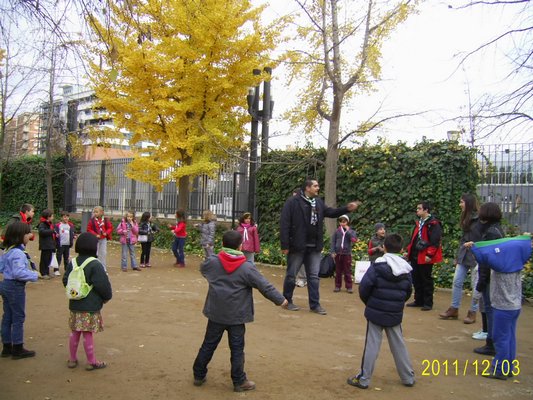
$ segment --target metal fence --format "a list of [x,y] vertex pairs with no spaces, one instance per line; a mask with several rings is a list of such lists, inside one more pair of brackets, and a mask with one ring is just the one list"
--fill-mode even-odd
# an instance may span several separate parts
[[[64,197],[71,199],[71,204],[65,204],[65,209],[75,212],[91,211],[95,206],[100,205],[104,207],[106,214],[115,215],[123,215],[128,209],[139,215],[145,211],[149,211],[156,217],[173,217],[177,209],[178,199],[180,194],[176,182],[172,181],[166,184],[161,192],[156,191],[152,185],[126,177],[125,168],[132,159],[115,159],[112,160],[78,161],[73,164],[67,180],[66,185],[70,195]],[[248,183],[246,170],[247,162],[231,161],[222,164],[215,180],[205,176],[196,177],[192,181],[189,196],[189,206],[187,210],[189,217],[196,218],[201,217],[203,211],[209,209],[215,213],[220,220],[232,219],[247,209],[247,193]]]
[[481,202],[495,202],[499,204],[502,210],[505,220],[522,232],[533,232],[533,216],[531,212],[533,204],[533,142],[522,144],[505,144],[478,146],[478,160],[481,176],[481,180],[478,186],[478,192]]

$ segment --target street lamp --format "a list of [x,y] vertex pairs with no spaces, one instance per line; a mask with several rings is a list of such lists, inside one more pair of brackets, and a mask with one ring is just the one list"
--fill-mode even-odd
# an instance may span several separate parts
[[[269,76],[269,78],[264,80],[263,85],[263,108],[259,110],[260,90],[260,85],[250,88],[247,96],[248,112],[252,118],[251,123],[250,154],[249,159],[250,163],[249,182],[248,209],[257,220],[255,199],[256,185],[256,172],[258,164],[258,125],[260,120],[262,125],[261,140],[261,156],[264,160],[267,156],[268,150],[269,122],[272,116],[272,111],[274,104],[271,95],[270,77],[272,73],[271,67],[265,67],[264,70]],[[253,69],[253,75],[257,76],[261,74],[261,69]]]

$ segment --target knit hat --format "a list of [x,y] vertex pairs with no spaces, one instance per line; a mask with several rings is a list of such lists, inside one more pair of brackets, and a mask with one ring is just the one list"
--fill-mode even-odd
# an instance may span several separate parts
[[341,219],[345,219],[349,224],[350,220],[349,217],[346,215],[341,215],[338,219],[339,222]]
[[374,228],[376,232],[381,229],[384,228],[385,228],[385,224],[378,222],[380,223],[376,223],[374,227]]

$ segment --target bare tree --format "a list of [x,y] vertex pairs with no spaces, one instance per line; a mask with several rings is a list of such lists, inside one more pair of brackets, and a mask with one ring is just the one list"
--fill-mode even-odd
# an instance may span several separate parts
[[474,49],[461,56],[460,66],[467,64],[473,56],[491,48],[507,48],[508,69],[503,81],[504,90],[496,94],[485,93],[475,100],[469,99],[468,115],[464,115],[459,118],[469,120],[470,127],[469,142],[473,145],[476,140],[483,140],[497,133],[509,137],[522,133],[528,134],[533,126],[533,25],[531,17],[533,13],[533,2],[526,0],[487,0],[483,1],[471,1],[461,5],[455,9],[490,7],[500,7],[504,11],[514,10],[513,26],[494,27],[495,32],[491,38]]

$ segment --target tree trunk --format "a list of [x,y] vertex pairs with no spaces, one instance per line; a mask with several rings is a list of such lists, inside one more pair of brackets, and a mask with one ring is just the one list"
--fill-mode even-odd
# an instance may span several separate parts
[[184,176],[179,179],[178,188],[178,209],[187,211],[188,207],[189,197],[189,176]]
[[[339,136],[342,96],[337,96],[334,102],[330,122],[329,120],[328,144],[326,158],[326,164],[324,188],[325,199],[326,205],[333,207],[337,207],[337,176],[339,153],[338,142]],[[336,227],[336,220],[328,218],[325,222],[328,235],[332,235]]]

